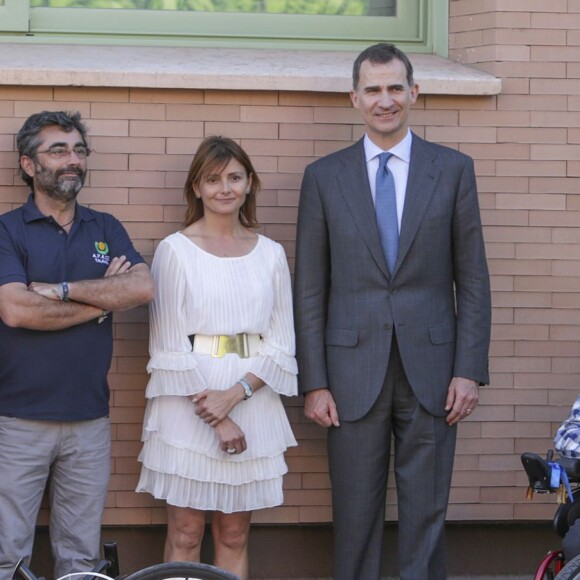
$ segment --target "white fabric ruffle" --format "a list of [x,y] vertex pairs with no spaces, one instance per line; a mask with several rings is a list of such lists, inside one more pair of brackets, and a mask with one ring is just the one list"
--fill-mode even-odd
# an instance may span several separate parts
[[[297,367],[294,355],[294,336],[289,272],[283,248],[278,244],[260,235],[256,248],[246,256],[235,258],[219,258],[203,251],[181,234],[173,234],[160,243],[153,262],[152,270],[156,286],[156,298],[151,306],[150,377],[146,392],[148,402],[143,427],[142,472],[137,491],[145,491],[173,505],[228,513],[269,507],[283,503],[282,478],[287,469],[283,454],[287,448],[297,444],[279,395],[297,395]],[[243,453],[230,455],[222,450],[214,430],[197,416],[190,396],[205,389],[226,390],[248,373],[253,373],[266,383],[251,398],[236,405],[229,414],[244,432],[248,449]],[[193,334],[235,334],[241,332],[262,335],[258,356],[246,359],[230,354],[217,358],[192,352],[189,336]]]

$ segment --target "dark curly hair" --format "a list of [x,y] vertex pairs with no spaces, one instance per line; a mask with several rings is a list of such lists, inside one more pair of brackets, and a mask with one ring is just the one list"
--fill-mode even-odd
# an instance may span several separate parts
[[28,175],[24,171],[20,165],[20,160],[23,156],[34,158],[37,149],[41,142],[40,133],[45,127],[54,126],[60,127],[63,131],[68,133],[74,130],[79,132],[86,147],[87,143],[87,129],[82,120],[79,112],[73,113],[61,111],[44,111],[32,115],[26,120],[17,135],[16,139],[19,156],[19,173],[24,182],[31,188],[33,185],[33,179]]

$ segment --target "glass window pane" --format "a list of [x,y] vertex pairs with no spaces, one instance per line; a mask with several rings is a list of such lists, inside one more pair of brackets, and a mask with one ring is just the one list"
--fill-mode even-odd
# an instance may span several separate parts
[[188,11],[209,12],[225,12],[277,14],[328,15],[359,16],[396,16],[396,0],[31,0],[30,7],[73,8],[91,8]]

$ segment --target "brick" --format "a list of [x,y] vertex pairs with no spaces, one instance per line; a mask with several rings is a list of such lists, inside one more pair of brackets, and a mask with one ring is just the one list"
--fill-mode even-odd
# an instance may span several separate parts
[[133,154],[129,156],[129,170],[137,172],[140,171],[187,171],[192,159],[192,155],[178,155],[174,154],[170,155],[152,154]]
[[566,163],[563,161],[524,161],[498,160],[496,164],[497,172],[497,176],[506,176],[511,175],[518,176],[522,175],[535,176],[541,176],[550,175],[556,177],[561,177],[566,175]]
[[129,89],[125,88],[97,87],[79,87],[55,86],[53,90],[55,102],[60,101],[116,102],[127,102],[129,99]]
[[[519,77],[514,77],[506,76],[502,78],[502,95],[525,95],[529,94],[530,79],[526,77],[523,78]],[[496,74],[495,70],[491,71],[487,70],[492,74]]]
[[[188,154],[191,159],[197,150],[203,138],[199,137],[197,138],[167,138],[166,143],[166,153],[170,155],[175,155]],[[183,180],[185,182],[185,176]]]
[[[123,205],[128,203],[128,188],[106,187],[96,187],[92,186],[83,188],[83,189],[79,195],[79,202],[91,206],[98,204]],[[110,212],[110,213],[116,214],[116,209]]]
[[150,516],[149,511],[138,508],[121,508],[117,507],[114,509],[105,509],[102,524],[105,525],[149,525],[153,523]]
[[242,139],[242,145],[247,153],[251,156],[261,155],[296,156],[313,154],[313,140],[264,140]]
[[491,344],[489,353],[490,357],[503,356],[513,356],[515,349],[514,341],[504,341],[494,340]]
[[566,13],[549,13],[544,9],[532,14],[530,24],[532,28],[568,30],[576,30],[580,29],[580,14]]
[[165,119],[166,104],[130,103],[103,103],[95,102],[91,104],[91,117],[95,118],[114,119]]
[[513,286],[513,277],[509,276],[499,276],[495,275],[491,280],[491,291],[513,291],[514,287]]
[[547,405],[548,401],[547,392],[538,390],[528,390],[502,389],[496,388],[487,387],[479,389],[479,405],[486,405],[490,401],[498,405],[520,405],[522,404]]
[[580,145],[573,145],[567,144],[557,145],[547,144],[543,145],[537,144],[531,145],[531,159],[536,160],[576,160],[580,154]]
[[[539,94],[548,95],[552,94],[559,95],[565,94],[570,95],[577,95],[580,91],[580,74],[578,74],[579,69],[569,65],[567,71],[575,72],[575,75],[567,74],[570,78],[562,78],[557,84],[549,80],[549,77],[541,78],[532,78],[530,82],[530,92],[533,94]],[[555,84],[560,85],[558,90],[556,89]],[[533,75],[538,77],[541,75]]]
[[566,325],[555,325],[551,327],[550,334],[553,340],[580,340],[580,330],[576,326]]
[[279,93],[276,91],[237,91],[215,90],[203,90],[204,100],[206,104],[237,104],[257,106],[275,106],[281,104],[279,101]]
[[570,292],[577,291],[578,281],[572,277],[560,276],[556,277],[536,276],[522,276],[515,279],[514,289],[532,292],[538,291],[565,292]]
[[552,295],[548,293],[541,293],[537,292],[533,293],[527,292],[494,292],[492,302],[495,307],[517,307],[540,308],[549,308],[552,304]]
[[240,121],[240,106],[236,105],[208,105],[166,104],[166,120],[200,121],[204,122],[211,121],[217,121],[221,122],[230,121]]
[[497,325],[508,324],[513,324],[513,308],[492,308],[492,318],[493,324]]
[[533,48],[537,46],[564,46],[571,43],[567,38],[567,31],[564,29],[559,30],[534,28],[516,29],[504,29],[493,29],[483,31],[483,44],[522,44],[531,46]]
[[553,298],[553,307],[558,308],[580,308],[580,299],[576,293],[561,293],[559,294],[555,294]]
[[279,157],[277,165],[279,171],[286,173],[298,173],[302,176],[307,165],[315,161],[316,157],[286,157]]
[[150,153],[161,154],[165,153],[165,138],[135,138],[131,137],[99,136],[91,139],[91,145],[99,152],[127,154],[136,153]]
[[[53,88],[44,86],[28,86],[2,85],[0,88],[0,100],[7,101],[20,101],[24,100],[43,101],[52,101],[53,97]],[[13,102],[8,105],[13,106]]]
[[[457,50],[474,46],[479,46],[484,44],[483,38],[484,38],[484,31],[480,30],[474,30],[470,31],[462,32],[451,35],[449,39],[449,50]],[[491,43],[484,43],[487,44]]]
[[192,89],[175,89],[129,88],[130,101],[136,103],[203,103],[204,91]]
[[[494,372],[548,372],[551,368],[551,361],[548,356],[531,358],[525,357],[497,357],[490,361],[490,370]],[[518,316],[519,311],[516,311],[516,322],[519,323]],[[542,318],[540,315],[536,318]],[[529,308],[526,312],[530,312]]]
[[560,94],[568,92],[561,90],[556,93],[552,90],[548,93],[542,90],[532,90],[533,85],[541,80],[547,89],[551,83],[552,85],[559,84],[552,81],[545,81],[545,79],[562,79],[558,82],[565,82],[567,74],[566,63],[560,62],[499,62],[494,64],[494,75],[501,77],[510,77],[527,79],[530,84],[530,93],[549,94]]
[[75,112],[80,112],[83,119],[87,120],[90,116],[90,104],[77,101],[61,102],[56,104],[52,101],[42,102],[44,101],[34,101],[18,100],[14,106],[14,114],[18,117],[26,117],[44,110],[61,110]]
[[497,209],[525,209],[562,210],[566,210],[566,196],[554,194],[535,194],[531,193],[517,194],[502,193],[496,196],[496,205]]
[[205,123],[205,135],[221,135],[236,139],[277,139],[279,136],[277,123],[248,123],[242,122],[238,123],[216,122],[209,122]]
[[[326,107],[317,107],[313,110],[311,122],[323,124],[325,123],[334,124],[361,125],[361,115],[359,111],[351,107],[346,108]],[[411,113],[411,121],[412,119],[413,111]]]
[[351,101],[348,92],[328,93],[300,92],[290,91],[281,91],[278,95],[278,104],[282,106],[305,106],[318,108],[325,107],[347,108],[351,107]]
[[296,123],[294,124],[280,124],[279,135],[279,139],[318,140],[350,141],[352,137],[351,128],[347,125],[336,124],[338,125],[307,123]]
[[299,509],[299,522],[304,523],[317,523],[332,522],[332,511],[330,506],[326,507],[307,507]]
[[89,165],[89,171],[104,170],[127,170],[129,162],[128,159],[128,155],[122,154],[110,154],[105,151],[100,153],[95,150],[94,154],[91,155]]
[[475,143],[471,144],[460,145],[460,150],[475,159],[491,159],[489,160],[501,159],[505,160],[512,159],[530,159],[530,146],[526,144],[519,144],[515,143],[503,144],[496,143],[490,144]]
[[163,120],[159,121],[139,120],[131,120],[129,123],[129,136],[135,137],[203,137],[204,131],[204,126],[202,122],[182,121],[169,121]]
[[[496,27],[497,21],[494,14],[487,12],[489,13],[463,15],[452,18],[449,22],[449,33],[453,34],[477,30],[491,29]],[[520,20],[520,25],[516,26],[518,28],[529,28],[529,18]]]
[[[528,225],[529,219],[529,215],[527,211],[519,211],[502,210],[501,212],[496,210],[488,211],[482,208],[481,214],[483,225],[487,227],[484,228],[484,235],[487,236],[487,231],[493,231],[495,227],[502,226],[524,226]],[[520,232],[520,228],[514,228],[514,232]],[[508,176],[507,179],[511,179]]]
[[566,227],[576,227],[580,222],[580,214],[576,214],[575,212],[557,212],[535,211],[530,213],[530,225],[543,226]]
[[287,123],[308,123],[313,121],[313,111],[312,107],[285,107],[277,106],[273,107],[257,106],[241,106],[240,120],[244,122],[264,122]]
[[538,310],[523,308],[516,310],[516,322],[520,323],[525,320],[526,323],[539,324],[543,323],[552,324],[566,324],[577,323],[580,319],[580,312],[577,313],[569,309],[557,309],[553,308],[549,310]]
[[132,172],[124,171],[111,171],[105,172],[99,171],[91,172],[91,186],[104,188],[109,187],[140,187],[163,188],[165,184],[165,177],[163,172],[147,171]]
[[502,94],[497,96],[498,102],[498,110],[505,111],[535,111],[547,109],[553,111],[566,111],[568,108],[568,99],[566,95],[545,95],[541,94],[523,95],[510,95]]
[[452,143],[497,143],[497,129],[492,126],[481,128],[476,128],[460,126],[458,127],[427,127],[425,133],[427,139],[439,143],[449,144]]

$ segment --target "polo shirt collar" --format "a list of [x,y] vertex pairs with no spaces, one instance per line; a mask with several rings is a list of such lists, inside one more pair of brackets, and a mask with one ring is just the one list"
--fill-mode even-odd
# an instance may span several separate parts
[[[48,217],[41,213],[34,202],[34,194],[30,192],[26,203],[22,208],[24,220],[26,223],[30,223],[34,221],[44,220]],[[75,212],[75,222],[77,217],[82,221],[92,221],[94,217],[88,208],[81,205],[76,201]]]

